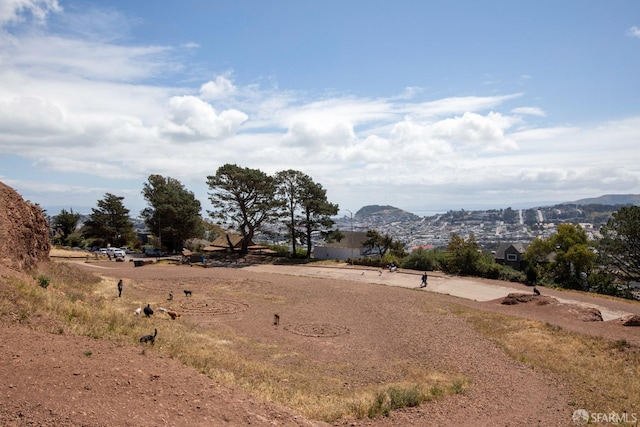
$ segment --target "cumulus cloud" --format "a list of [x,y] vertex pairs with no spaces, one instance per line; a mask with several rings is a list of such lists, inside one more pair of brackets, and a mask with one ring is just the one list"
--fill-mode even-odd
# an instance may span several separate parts
[[509,137],[505,133],[506,130],[519,120],[515,118],[508,117],[496,112],[491,112],[485,116],[474,113],[467,112],[460,116],[439,121],[432,126],[432,132],[434,137],[448,141],[460,148],[464,148],[468,147],[479,148],[489,151],[511,150],[517,148],[517,144]]
[[236,90],[236,89],[232,81],[225,76],[217,76],[214,81],[210,81],[204,84],[200,88],[200,97],[206,100],[211,100],[223,98],[233,94]]
[[215,139],[225,137],[235,133],[238,129],[248,118],[247,114],[234,109],[223,111],[218,115],[210,104],[194,96],[176,96],[169,99],[169,112],[168,116],[161,125],[161,132],[179,138],[190,140]]
[[9,99],[0,99],[0,138],[6,141],[12,138],[19,138],[46,137],[61,134],[69,131],[71,126],[66,119],[66,114],[63,106],[57,105],[50,100],[36,97],[18,97]]

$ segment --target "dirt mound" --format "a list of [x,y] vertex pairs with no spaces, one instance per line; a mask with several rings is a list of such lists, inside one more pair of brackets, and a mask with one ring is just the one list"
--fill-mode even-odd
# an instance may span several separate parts
[[552,303],[557,303],[558,301],[554,298],[546,296],[528,294],[516,293],[511,293],[503,298],[501,304],[508,305],[513,305],[521,303],[526,303],[535,301],[536,305],[544,305]]
[[49,228],[41,208],[24,200],[15,190],[0,181],[0,265],[23,271],[33,268],[40,262],[49,260],[50,245],[49,240]]

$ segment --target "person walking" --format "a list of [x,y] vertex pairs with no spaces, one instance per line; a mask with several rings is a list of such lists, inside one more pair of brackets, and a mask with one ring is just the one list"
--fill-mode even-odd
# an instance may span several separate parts
[[426,270],[422,276],[422,278],[420,288],[423,288],[427,286],[427,274]]
[[119,293],[118,297],[121,297],[122,292],[123,288],[123,281],[124,280],[120,279],[117,285],[118,289],[118,293]]

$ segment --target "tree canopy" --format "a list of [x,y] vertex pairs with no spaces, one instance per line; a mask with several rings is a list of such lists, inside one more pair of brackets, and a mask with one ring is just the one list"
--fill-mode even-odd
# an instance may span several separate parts
[[257,231],[261,229],[265,224],[273,222],[277,217],[282,204],[276,197],[276,182],[274,178],[257,169],[245,168],[232,164],[225,164],[218,169],[215,175],[207,177],[207,183],[210,189],[209,198],[213,206],[213,210],[209,212],[210,216],[225,223],[231,228],[238,231],[243,238],[242,242],[241,253],[245,255],[248,251],[248,246]]
[[529,270],[528,275],[533,278],[541,278],[551,281],[560,286],[573,289],[588,290],[588,277],[591,273],[595,265],[596,255],[584,229],[573,224],[566,223],[558,225],[557,233],[545,239],[536,238],[525,252],[525,259],[528,263],[528,270],[535,269],[535,272]]
[[129,210],[124,207],[123,203],[124,197],[117,196],[110,193],[106,193],[103,199],[97,201],[97,208],[92,208],[92,212],[89,217],[84,226],[83,233],[85,237],[94,239],[96,245],[103,246],[111,245],[117,247],[123,246],[128,242],[134,241],[134,233],[133,224],[129,217]]
[[601,227],[602,238],[598,247],[601,263],[608,273],[615,277],[620,282],[627,285],[631,282],[640,282],[640,206],[621,207],[617,212],[613,213],[607,224]]
[[466,241],[455,233],[451,233],[449,243],[447,248],[448,258],[445,267],[451,273],[466,275],[472,275],[477,273],[477,267],[482,257],[480,245],[477,242],[475,235],[471,234]]
[[299,171],[288,169],[290,170],[280,171],[275,175],[276,185],[276,194],[282,203],[282,216],[288,231],[292,246],[292,256],[296,257],[296,246],[298,238],[300,238],[302,233],[299,233],[297,228],[300,222],[299,215],[303,197],[303,188],[307,186],[311,179],[309,176]]
[[312,234],[317,231],[328,234],[335,223],[330,215],[336,215],[338,211],[338,205],[330,203],[327,199],[326,192],[320,183],[315,183],[311,177],[299,171],[291,170],[276,173],[276,194],[282,203],[283,215],[292,242],[293,256],[295,256],[297,239],[299,238],[307,244],[306,257],[310,259],[312,250]]
[[200,213],[201,209],[200,201],[176,179],[159,175],[150,175],[148,181],[144,185],[142,193],[149,206],[140,213],[146,225],[158,238],[159,246],[168,250],[180,251],[185,241],[190,238],[202,236],[204,230]]
[[74,213],[72,208],[68,211],[62,209],[58,215],[53,217],[50,225],[51,229],[56,235],[54,241],[58,240],[61,245],[71,245],[70,236],[76,231],[81,215],[78,213]]
[[378,253],[382,259],[388,251],[397,257],[404,257],[404,244],[398,241],[394,241],[392,237],[388,234],[382,235],[376,230],[368,230],[366,235],[367,239],[362,243],[363,247],[367,249],[370,252]]

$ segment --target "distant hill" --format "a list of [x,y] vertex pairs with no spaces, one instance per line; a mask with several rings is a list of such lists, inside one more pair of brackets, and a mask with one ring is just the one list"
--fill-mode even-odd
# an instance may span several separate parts
[[386,206],[376,205],[368,205],[363,207],[356,212],[354,216],[357,218],[367,218],[373,216],[381,216],[396,217],[406,219],[416,219],[420,218],[417,215],[395,207],[387,205]]
[[636,194],[628,194],[624,195],[618,194],[612,195],[604,195],[599,197],[591,198],[586,198],[570,202],[564,204],[589,205],[596,204],[616,206],[614,205],[640,205],[640,195]]

